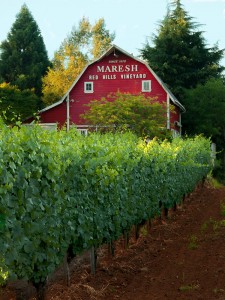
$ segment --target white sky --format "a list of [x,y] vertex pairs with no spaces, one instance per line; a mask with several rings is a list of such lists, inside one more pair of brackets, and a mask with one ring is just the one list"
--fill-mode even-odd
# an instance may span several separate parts
[[[116,36],[114,43],[126,51],[137,56],[139,53],[138,49],[142,48],[146,41],[146,37],[150,37],[156,32],[157,24],[164,18],[169,0],[71,0],[0,0],[0,42],[5,39],[20,10],[22,5],[26,3],[41,31],[50,58],[52,58],[54,53],[59,47],[61,43],[71,31],[74,26],[78,26],[79,22],[83,16],[89,18],[91,24],[103,17],[105,21],[107,29],[111,32],[115,32]],[[190,15],[196,23],[203,25],[197,29],[204,31],[204,36],[209,46],[213,46],[217,41],[220,49],[225,48],[225,0],[180,0]]]

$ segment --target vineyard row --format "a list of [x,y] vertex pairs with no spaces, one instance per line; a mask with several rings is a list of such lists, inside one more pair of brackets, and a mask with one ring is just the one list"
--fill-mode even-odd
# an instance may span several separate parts
[[0,243],[0,268],[4,272],[8,272],[9,278],[16,278],[29,280],[36,284],[44,282],[48,275],[52,273],[63,260],[68,249],[72,249],[74,255],[107,242],[111,242],[119,238],[123,232],[129,231],[132,226],[152,218],[160,213],[160,207],[170,208],[179,203],[184,195],[192,191],[196,185],[211,170],[210,141],[200,136],[190,139],[175,139],[171,142],[152,140],[147,145],[131,133],[81,136],[74,130],[68,133],[63,131],[57,132],[49,132],[37,127],[32,128],[3,128],[0,132]]

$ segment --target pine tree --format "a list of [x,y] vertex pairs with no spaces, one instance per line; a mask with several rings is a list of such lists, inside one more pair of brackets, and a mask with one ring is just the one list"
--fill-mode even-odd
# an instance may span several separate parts
[[224,69],[219,63],[223,55],[223,50],[219,50],[217,45],[211,48],[208,48],[202,32],[198,30],[199,25],[194,22],[192,17],[190,17],[183,7],[180,0],[174,0],[168,7],[167,14],[160,24],[157,35],[154,35],[152,39],[153,45],[151,47],[148,41],[145,45],[144,48],[140,50],[142,57],[148,61],[150,65],[162,79],[166,82],[177,97],[182,98],[184,88],[188,89],[196,87],[199,84],[203,84],[210,78],[219,78]]
[[1,43],[0,48],[0,77],[6,82],[18,86],[19,90],[31,89],[35,90],[36,95],[40,96],[42,87],[42,78],[46,72],[48,67],[50,64],[44,42],[38,26],[27,6],[24,4],[16,18],[16,19],[9,32],[6,40]]

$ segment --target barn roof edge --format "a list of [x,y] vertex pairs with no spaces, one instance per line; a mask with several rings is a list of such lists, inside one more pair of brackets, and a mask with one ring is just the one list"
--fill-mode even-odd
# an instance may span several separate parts
[[112,53],[112,52],[116,50],[146,65],[146,66],[154,76],[162,87],[163,87],[167,94],[169,94],[170,98],[174,104],[175,104],[184,112],[186,111],[185,107],[182,105],[170,90],[167,86],[161,79],[152,69],[146,61],[134,56],[121,48],[114,44],[113,44],[102,55],[98,58],[87,64],[79,75],[74,81],[64,96],[58,101],[54,103],[39,111],[39,113],[45,112],[46,111],[59,105],[65,101],[66,101],[67,97],[70,93],[73,88],[79,80],[89,66],[101,60],[105,57]]

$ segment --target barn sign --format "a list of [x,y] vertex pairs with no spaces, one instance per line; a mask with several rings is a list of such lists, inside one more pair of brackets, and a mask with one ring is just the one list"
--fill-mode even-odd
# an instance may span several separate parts
[[[181,113],[185,111],[184,107],[175,97],[167,87],[146,62],[137,58],[115,45],[113,45],[98,59],[87,65],[78,77],[73,83],[61,100],[47,107],[39,112],[40,120],[43,123],[57,123],[59,127],[66,125],[68,131],[73,123],[79,129],[87,131],[92,126],[86,123],[81,119],[80,115],[84,113],[88,109],[86,105],[93,100],[98,100],[112,93],[129,93],[133,95],[143,93],[147,97],[156,98],[159,103],[166,103],[167,107],[166,125],[167,129],[171,129],[176,134],[181,134]],[[170,114],[170,105],[174,106],[175,113]]]

